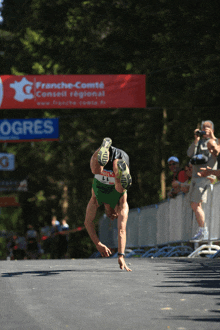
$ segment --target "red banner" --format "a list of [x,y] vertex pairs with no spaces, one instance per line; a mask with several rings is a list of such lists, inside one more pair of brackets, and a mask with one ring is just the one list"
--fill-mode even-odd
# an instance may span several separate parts
[[3,196],[5,197],[0,197],[0,207],[8,207],[12,206],[15,207],[19,207],[20,205],[17,201],[15,196]]
[[0,109],[15,109],[70,108],[146,108],[146,75],[32,75],[22,76],[4,75],[0,77]]

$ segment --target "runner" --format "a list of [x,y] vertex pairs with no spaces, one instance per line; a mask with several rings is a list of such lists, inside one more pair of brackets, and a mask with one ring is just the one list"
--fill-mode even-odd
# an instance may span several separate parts
[[121,269],[125,269],[128,271],[132,271],[127,266],[124,259],[124,253],[126,245],[126,226],[128,217],[129,207],[127,201],[127,189],[132,185],[132,180],[129,169],[129,156],[122,150],[112,146],[112,140],[109,138],[105,138],[102,143],[101,147],[92,155],[90,162],[90,167],[93,174],[95,175],[92,187],[92,195],[86,209],[85,226],[89,234],[89,235],[102,257],[109,257],[111,253],[110,249],[100,242],[95,230],[94,221],[98,207],[102,204],[104,204],[106,213],[109,218],[113,220],[118,217],[118,262]]

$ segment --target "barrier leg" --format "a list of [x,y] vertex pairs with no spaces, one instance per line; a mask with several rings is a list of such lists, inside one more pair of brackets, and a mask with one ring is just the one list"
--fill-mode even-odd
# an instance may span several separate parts
[[220,257],[220,248],[219,251],[216,252],[211,258],[213,259],[219,257]]

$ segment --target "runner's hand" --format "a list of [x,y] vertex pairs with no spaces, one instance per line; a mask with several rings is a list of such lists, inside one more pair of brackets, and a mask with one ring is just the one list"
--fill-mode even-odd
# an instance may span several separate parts
[[118,258],[118,262],[121,270],[122,268],[122,270],[125,269],[127,271],[132,271],[126,264],[123,256],[119,256]]
[[102,257],[109,257],[111,254],[111,250],[106,246],[100,242],[101,243],[98,243],[96,247],[97,249],[100,253]]

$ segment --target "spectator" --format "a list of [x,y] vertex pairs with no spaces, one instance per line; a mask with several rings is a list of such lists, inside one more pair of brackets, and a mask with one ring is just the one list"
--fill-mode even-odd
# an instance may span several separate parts
[[55,233],[59,233],[57,232],[61,231],[61,229],[60,222],[58,221],[56,216],[53,216],[51,222],[52,227],[51,230],[51,234],[53,235]]
[[[200,170],[201,172],[196,173],[201,177],[211,177],[209,176],[214,175],[219,178],[220,176],[220,169],[212,169],[209,167],[206,168],[200,168]],[[220,155],[220,144],[219,146],[216,142],[216,140],[210,139],[207,144],[207,146],[211,154],[217,157]]]
[[25,258],[25,254],[26,242],[25,237],[17,235],[18,234],[13,234],[13,236],[11,236],[9,242],[7,246],[10,252],[10,260],[22,260]]
[[[188,178],[185,171],[182,169],[180,167],[178,158],[174,156],[173,156],[168,159],[168,165],[170,170],[173,174],[173,177],[172,182],[177,181],[181,183],[185,182]],[[174,198],[180,191],[180,189],[178,185],[176,188],[172,187],[171,191],[168,193],[168,197]]]
[[207,190],[210,184],[210,179],[215,179],[215,176],[205,177],[199,177],[198,173],[201,167],[206,168],[208,165],[212,169],[217,169],[217,161],[216,156],[211,154],[208,149],[207,144],[209,139],[214,139],[217,143],[217,140],[214,135],[214,125],[211,120],[207,120],[203,121],[201,126],[202,132],[197,129],[194,130],[194,141],[189,147],[187,151],[187,155],[191,158],[191,163],[193,164],[192,177],[189,193],[190,193],[190,202],[191,207],[195,214],[198,225],[199,226],[198,231],[192,239],[194,240],[203,239],[207,239],[208,235],[208,231],[205,225],[205,217],[204,212],[202,206],[202,202],[206,203],[207,199]]
[[19,257],[17,258],[15,258],[21,260],[26,259],[26,252],[27,244],[26,237],[21,234],[21,235],[18,236],[17,241],[18,249]]
[[19,253],[18,252],[18,238],[17,234],[13,234],[13,235],[10,242],[11,258],[11,260],[18,260]]
[[32,225],[29,224],[28,227],[28,229],[26,233],[26,237],[27,245],[26,254],[28,259],[35,259],[39,258],[39,248],[38,241],[39,241],[37,232]]
[[62,221],[61,229],[62,231],[66,231],[69,230],[69,225],[67,223],[67,219],[65,216],[64,219]]
[[62,219],[61,231],[62,235],[60,235],[60,250],[62,258],[66,258],[67,257],[68,243],[68,234],[64,233],[67,232],[69,232],[69,225],[67,223],[67,217],[64,217],[63,221]]
[[50,244],[50,248],[51,258],[54,259],[60,259],[62,256],[61,241],[62,243],[62,235],[60,234],[61,230],[61,226],[59,221],[57,220],[56,216],[53,216],[52,219],[51,223],[52,225],[51,229]]
[[[220,152],[217,157],[217,169],[220,169]],[[220,145],[220,138],[218,138],[218,143],[216,144]],[[220,180],[219,176],[218,179],[219,180]]]
[[172,187],[175,189],[179,188],[183,193],[187,193],[189,191],[190,185],[192,174],[192,165],[190,162],[185,166],[184,170],[186,174],[188,179],[184,182],[182,183],[179,181],[173,181],[172,183]]
[[45,224],[45,226],[41,228],[41,232],[40,230],[41,236],[41,244],[42,252],[44,255],[48,255],[50,252],[50,234],[51,230],[50,226],[49,226]]

